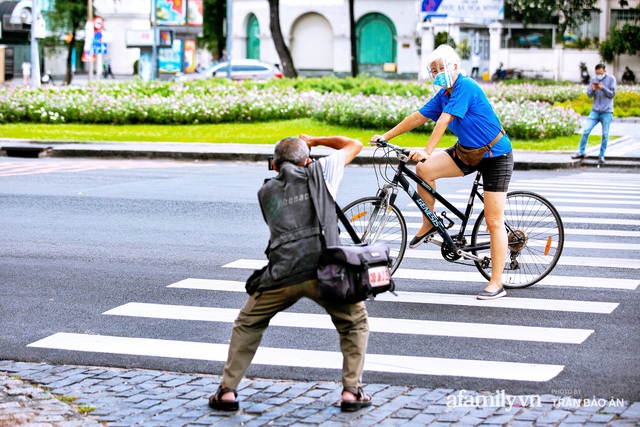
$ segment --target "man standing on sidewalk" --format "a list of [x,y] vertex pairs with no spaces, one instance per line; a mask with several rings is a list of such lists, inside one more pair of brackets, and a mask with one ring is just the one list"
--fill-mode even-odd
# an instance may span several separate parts
[[25,86],[29,86],[29,82],[31,74],[31,67],[32,69],[30,62],[25,60],[22,64],[21,69],[22,67],[23,81]]
[[578,153],[573,155],[571,159],[583,159],[585,155],[585,151],[589,135],[598,122],[602,124],[602,136],[599,157],[599,164],[604,164],[606,160],[604,156],[608,142],[610,124],[612,120],[613,110],[613,98],[615,97],[616,85],[616,80],[614,76],[606,74],[606,69],[604,64],[601,63],[595,66],[595,76],[591,81],[587,89],[587,96],[594,99],[591,111],[585,122],[582,137],[580,141]]

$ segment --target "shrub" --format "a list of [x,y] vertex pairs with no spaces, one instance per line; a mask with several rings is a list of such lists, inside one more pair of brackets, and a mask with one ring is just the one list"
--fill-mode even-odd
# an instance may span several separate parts
[[[291,79],[236,83],[221,79],[180,84],[169,82],[143,83],[139,80],[123,83],[96,83],[83,87],[56,87],[41,89],[10,87],[0,88],[0,123],[30,122],[45,123],[167,124],[192,124],[269,121],[311,117],[330,123],[363,128],[385,130],[394,126],[425,103],[433,94],[432,84],[391,82],[365,77],[338,79],[332,76],[318,79]],[[584,115],[581,107],[590,109],[591,101],[585,98],[583,85],[545,86],[526,84],[515,86],[496,84],[483,87],[508,133],[515,139],[541,139],[573,134],[580,127],[580,116],[568,107],[573,106]],[[616,111],[637,113],[640,108],[640,89],[619,90]],[[432,131],[434,123],[430,120],[427,126],[420,127],[417,131]]]

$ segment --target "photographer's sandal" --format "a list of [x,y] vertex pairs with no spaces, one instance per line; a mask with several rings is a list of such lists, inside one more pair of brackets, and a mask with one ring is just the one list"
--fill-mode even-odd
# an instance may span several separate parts
[[347,412],[353,412],[357,411],[361,409],[372,405],[372,400],[371,396],[364,393],[362,387],[346,387],[342,390],[353,394],[356,398],[356,400],[352,401],[341,400],[341,410]]
[[227,401],[221,400],[223,395],[229,392],[233,392],[235,398],[237,398],[237,394],[236,390],[220,386],[215,394],[209,398],[209,406],[213,409],[223,411],[239,411],[239,402],[236,400],[231,401]]

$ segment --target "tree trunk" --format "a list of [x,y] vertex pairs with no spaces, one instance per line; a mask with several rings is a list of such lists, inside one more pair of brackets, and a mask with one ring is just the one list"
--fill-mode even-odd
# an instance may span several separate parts
[[275,47],[280,59],[284,76],[294,78],[298,75],[293,63],[293,61],[289,50],[284,41],[280,25],[279,16],[279,0],[268,0],[270,8],[270,28]]
[[354,4],[355,0],[349,0],[349,14],[350,36],[351,60],[351,73],[354,78],[359,74],[357,52],[357,47],[356,30],[354,10]]

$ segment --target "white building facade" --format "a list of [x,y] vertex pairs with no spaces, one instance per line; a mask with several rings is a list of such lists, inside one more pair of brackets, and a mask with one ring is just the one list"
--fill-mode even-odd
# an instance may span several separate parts
[[[581,50],[565,49],[560,45],[550,49],[533,47],[515,48],[506,43],[510,36],[509,25],[500,21],[502,0],[442,0],[436,14],[430,14],[423,9],[439,1],[413,0],[356,0],[354,6],[359,72],[388,78],[409,79],[424,77],[425,59],[433,48],[436,34],[446,32],[460,50],[481,52],[480,73],[493,71],[502,62],[506,68],[522,68],[527,76],[579,81],[579,62],[585,62],[591,71],[600,60],[597,50]],[[284,39],[291,52],[294,65],[300,75],[351,75],[351,60],[348,0],[280,0],[280,24]],[[150,13],[152,0],[115,1],[111,0],[93,0],[97,15],[104,17],[104,31],[109,34],[107,58],[111,61],[113,72],[120,75],[132,75],[134,62],[140,57],[140,50],[126,47],[125,36],[127,30],[146,30],[150,28]],[[252,58],[275,64],[281,63],[271,36],[269,2],[265,0],[232,0],[232,39],[231,58]],[[585,35],[603,40],[611,27],[632,21],[637,14],[634,9],[640,0],[629,0],[629,6],[621,10],[618,0],[600,0],[598,6],[602,12],[589,24],[585,24]],[[625,66],[640,74],[640,56],[623,55],[612,64],[607,64],[607,69],[619,79]],[[52,52],[47,54],[47,68],[54,68],[54,74],[63,74],[65,54]],[[199,50],[196,62],[205,67],[211,62],[211,54]],[[470,73],[471,65],[464,54],[462,68]]]
[[[280,0],[280,24],[285,41],[290,50],[295,68],[302,74],[327,74],[348,75],[351,71],[351,57],[348,0]],[[358,52],[361,71],[376,74],[384,73],[384,63],[397,76],[416,77],[420,66],[419,36],[416,25],[420,20],[420,0],[397,0],[391,1],[369,0],[355,2],[354,12],[358,37]],[[269,4],[266,0],[233,0],[232,47],[231,58],[251,57],[272,63],[280,63],[271,35]]]

